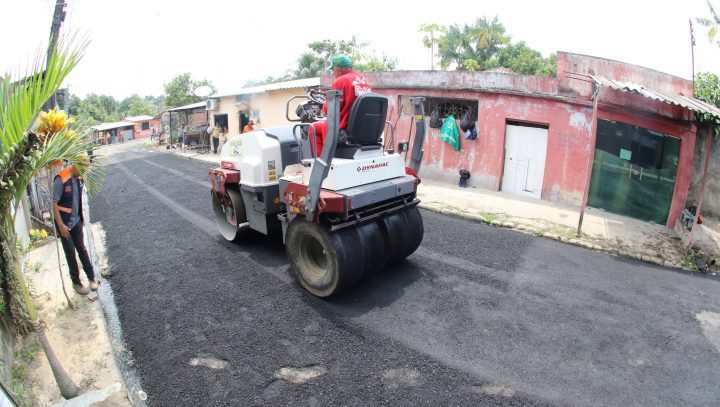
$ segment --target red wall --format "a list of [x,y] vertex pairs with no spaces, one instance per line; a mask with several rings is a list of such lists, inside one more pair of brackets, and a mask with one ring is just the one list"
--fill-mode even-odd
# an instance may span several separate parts
[[[134,138],[136,139],[149,138],[152,132],[152,129],[155,128],[157,133],[160,129],[160,119],[152,119],[150,120],[144,120],[135,122],[134,131]],[[142,130],[142,122],[149,122],[150,126],[148,130]]]
[[[502,73],[443,71],[388,72],[366,74],[375,91],[390,97],[388,120],[396,125],[396,142],[407,140],[412,117],[406,105],[404,113],[397,117],[401,96],[420,96],[478,100],[477,140],[461,140],[461,150],[456,152],[449,144],[440,141],[439,130],[427,128],[421,176],[457,183],[460,168],[471,171],[470,185],[498,191],[501,184],[505,152],[505,128],[508,120],[548,125],[548,143],[542,194],[542,199],[576,205],[581,203],[587,180],[588,161],[591,157],[592,127],[592,87],[587,74],[599,75],[611,79],[636,83],[667,94],[692,95],[692,82],[645,68],[605,59],[561,52],[557,56],[557,79]],[[695,143],[695,126],[690,113],[680,107],[649,99],[636,94],[601,87],[598,106],[598,118],[622,122],[661,132],[681,139],[680,158],[674,196],[667,225],[671,228],[685,205],[690,181]],[[325,75],[320,83],[328,88],[334,78]]]

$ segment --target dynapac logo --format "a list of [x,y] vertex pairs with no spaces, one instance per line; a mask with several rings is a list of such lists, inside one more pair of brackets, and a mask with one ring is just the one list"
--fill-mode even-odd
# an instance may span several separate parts
[[389,166],[389,162],[382,162],[384,163],[380,163],[363,166],[358,166],[357,168],[357,172],[364,172],[375,169]]

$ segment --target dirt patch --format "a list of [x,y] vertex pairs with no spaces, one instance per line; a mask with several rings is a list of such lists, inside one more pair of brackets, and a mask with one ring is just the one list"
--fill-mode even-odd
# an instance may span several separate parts
[[[64,255],[60,252],[62,274],[58,269],[58,254],[54,241],[50,241],[30,252],[30,263],[35,265],[26,271],[26,276],[31,283],[41,319],[45,326],[48,339],[62,365],[79,388],[81,394],[114,386],[113,390],[101,404],[105,406],[131,406],[125,395],[121,376],[116,366],[101,307],[96,293],[82,297],[72,290]],[[46,357],[34,333],[18,341],[16,364],[13,368],[16,393],[24,404],[41,406],[54,405],[63,401]],[[73,308],[69,306],[61,287],[64,280]],[[81,272],[84,283],[85,275]]]

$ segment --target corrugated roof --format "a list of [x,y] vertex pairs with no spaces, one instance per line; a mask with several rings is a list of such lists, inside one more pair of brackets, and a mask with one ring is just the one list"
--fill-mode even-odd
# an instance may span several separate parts
[[153,116],[145,115],[141,115],[139,116],[133,116],[125,117],[125,121],[130,121],[134,122],[141,121],[145,121],[153,119]]
[[595,82],[600,85],[625,92],[635,93],[648,98],[666,103],[680,106],[696,112],[703,112],[720,119],[720,109],[705,102],[694,98],[681,95],[669,95],[662,92],[649,89],[641,85],[629,82],[617,81],[599,76],[589,75]]
[[96,130],[101,131],[117,128],[130,126],[134,126],[135,124],[134,122],[124,121],[119,121],[121,122],[103,123],[95,126],[91,126]]
[[249,94],[262,93],[275,90],[298,88],[306,88],[320,85],[320,77],[310,78],[274,83],[253,87],[241,89],[235,92],[225,93],[212,96],[217,97]]
[[186,105],[165,110],[166,112],[177,111],[185,110],[189,110],[202,107],[203,108],[207,107],[206,106],[206,102],[204,101]]

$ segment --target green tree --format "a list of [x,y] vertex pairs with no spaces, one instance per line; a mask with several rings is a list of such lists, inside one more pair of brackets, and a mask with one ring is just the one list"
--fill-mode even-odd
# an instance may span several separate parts
[[[708,72],[703,72],[696,75],[695,84],[695,97],[701,100],[716,107],[720,108],[720,78],[718,75]],[[714,124],[716,134],[720,134],[720,119],[711,116],[705,113],[697,113],[697,117],[701,122],[712,123]]]
[[66,398],[77,396],[78,389],[61,366],[48,342],[33,299],[23,276],[14,221],[18,206],[34,174],[60,160],[68,160],[78,167],[90,192],[97,191],[97,167],[91,167],[86,158],[86,151],[91,148],[91,143],[85,141],[86,129],[72,129],[63,112],[46,112],[36,121],[44,104],[57,90],[80,60],[86,48],[86,42],[75,49],[61,41],[57,49],[53,48],[49,53],[47,63],[42,61],[34,66],[30,75],[23,79],[14,79],[7,75],[0,79],[0,223],[0,275],[3,289],[0,298],[0,314],[4,318],[9,318],[19,333],[26,334],[32,330],[37,333],[62,394]]
[[68,102],[68,114],[72,116],[77,116],[79,108],[82,102],[82,99],[76,95],[71,95]]
[[134,94],[122,100],[118,105],[118,114],[121,119],[128,116],[150,115],[153,116],[158,113],[148,101],[136,94]]
[[100,101],[100,97],[92,92],[86,96],[80,103],[77,109],[77,115],[78,119],[91,125],[97,124],[103,122],[109,114]]
[[[426,29],[441,33],[435,40],[438,45],[438,53],[441,69],[448,69],[452,64],[459,70],[473,71],[504,67],[521,74],[548,76],[554,76],[556,68],[556,57],[553,53],[546,59],[537,51],[532,49],[523,41],[512,44],[504,26],[496,16],[491,20],[485,17],[479,18],[471,25],[461,25],[455,24],[437,29],[437,24],[429,24],[422,26]],[[427,36],[424,40],[424,46],[431,45]]]
[[[707,4],[709,9],[710,14],[709,18],[701,17],[696,18],[696,21],[700,24],[708,28],[708,39],[712,42],[715,38],[720,30],[720,14],[716,11],[716,7],[711,4],[710,0],[707,0]],[[716,41],[717,44],[720,48],[720,41]]]
[[497,56],[497,66],[501,66],[510,69],[516,73],[528,75],[551,76],[555,76],[555,67],[556,63],[555,54],[551,54],[548,59],[543,58],[541,53],[528,47],[524,40],[513,44],[499,50]]
[[168,83],[164,84],[165,94],[165,101],[166,107],[176,107],[200,101],[202,99],[193,93],[195,89],[201,86],[208,86],[213,90],[212,94],[216,93],[216,89],[209,80],[201,80],[197,81],[192,79],[190,73],[186,72],[178,75]]
[[461,26],[454,24],[446,28],[445,33],[438,41],[440,61],[442,69],[447,69],[453,62],[458,69],[464,69],[466,60],[476,60],[482,69],[488,69],[501,46],[509,44],[510,38],[505,33],[505,28],[496,15],[491,21],[484,17],[476,20],[473,25],[465,25]]
[[304,52],[298,59],[298,67],[295,71],[294,77],[299,78],[310,78],[320,76],[324,74],[325,66],[325,60],[323,57],[311,52]]

